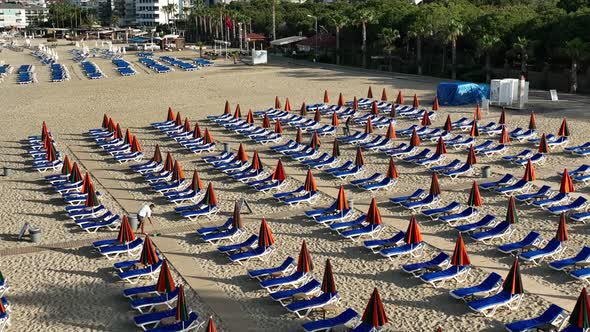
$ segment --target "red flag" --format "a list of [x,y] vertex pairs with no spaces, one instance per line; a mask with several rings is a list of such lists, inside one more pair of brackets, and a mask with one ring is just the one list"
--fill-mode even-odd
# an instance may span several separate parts
[[233,29],[233,24],[230,18],[228,17],[230,16],[226,16],[225,21],[226,27],[231,30]]

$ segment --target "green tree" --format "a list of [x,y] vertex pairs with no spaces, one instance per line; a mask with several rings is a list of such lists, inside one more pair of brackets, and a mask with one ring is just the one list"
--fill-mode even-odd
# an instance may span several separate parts
[[587,55],[588,51],[588,43],[577,37],[566,42],[564,50],[566,54],[570,57],[571,61],[570,78],[570,93],[576,93],[578,84],[578,77],[577,73],[578,69],[578,64],[579,60]]
[[521,72],[521,74],[525,74],[527,71],[527,63],[530,44],[529,40],[525,37],[518,36],[516,42],[513,43],[513,50],[519,55],[521,64],[520,66]]
[[491,54],[498,46],[500,42],[500,38],[494,35],[484,34],[479,40],[479,48],[481,52],[485,54],[485,62],[486,82],[490,82],[491,76],[490,72],[491,70]]
[[377,19],[375,11],[369,7],[365,7],[367,8],[362,8],[357,12],[356,17],[354,21],[356,25],[360,25],[362,28],[362,44],[361,48],[362,54],[362,64],[363,68],[367,68],[367,24],[374,24],[378,23],[378,19]]
[[345,13],[337,8],[335,8],[334,11],[328,14],[328,20],[331,25],[335,28],[336,38],[336,64],[340,66],[341,60],[341,56],[340,51],[341,53],[340,33],[343,28],[347,26],[350,22],[349,17],[345,15]]
[[392,71],[392,53],[395,49],[395,44],[396,40],[400,38],[400,34],[397,29],[387,28],[382,28],[381,32],[378,36],[380,42],[383,47],[383,52],[387,55],[389,71]]
[[451,77],[454,81],[456,78],[456,57],[457,43],[457,39],[462,36],[467,29],[460,20],[452,19],[449,25],[448,33],[447,38],[451,45],[451,60],[452,68],[451,66],[452,72]]

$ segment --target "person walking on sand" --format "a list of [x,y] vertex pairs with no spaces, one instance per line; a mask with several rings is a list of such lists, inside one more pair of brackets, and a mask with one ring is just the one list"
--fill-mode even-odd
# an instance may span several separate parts
[[350,126],[352,122],[352,116],[349,116],[345,122],[345,127],[343,128],[345,137],[350,135]]
[[150,223],[150,225],[154,225],[153,224],[151,217],[153,211],[155,207],[155,204],[151,203],[150,204],[146,204],[142,206],[140,210],[138,212],[138,222],[139,220],[138,230],[141,230],[141,234],[145,234],[144,231],[144,225],[146,218]]

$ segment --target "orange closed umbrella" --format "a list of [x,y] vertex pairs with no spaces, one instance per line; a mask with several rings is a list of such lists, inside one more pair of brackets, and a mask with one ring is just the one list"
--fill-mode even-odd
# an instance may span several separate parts
[[390,108],[390,117],[392,118],[396,118],[396,109],[394,104],[392,103],[391,107]]
[[285,172],[282,164],[281,160],[278,160],[277,164],[271,178],[272,180],[280,182],[284,181],[286,178]]
[[[101,126],[103,128],[107,128],[108,126],[108,117],[106,113],[104,115],[103,113],[103,118]],[[47,131],[45,121],[43,121],[42,132],[42,139],[44,138],[43,135],[44,131]],[[167,121],[170,121],[170,115],[171,111],[169,107],[169,110],[168,117]],[[172,113],[172,117],[174,116]]]
[[167,263],[167,260],[164,260],[157,280],[156,287],[156,291],[160,293],[168,293],[172,292],[176,290],[176,286],[171,274],[171,272]]
[[194,191],[195,192],[200,192],[202,189],[203,191],[203,185],[198,173],[196,169],[195,168],[193,175],[190,187],[190,189]]
[[215,324],[211,317],[209,319],[207,324],[206,331],[204,332],[217,332],[217,329]]
[[316,110],[314,116],[314,121],[319,123],[320,121],[321,123],[321,113],[319,109],[320,108],[316,108]]
[[354,96],[352,108],[354,109],[352,110],[357,110],[358,108],[358,101],[356,96]]
[[398,93],[395,103],[396,104],[404,104],[404,97],[401,90]]
[[480,106],[478,103],[474,112],[474,120],[476,120],[478,121],[482,119],[482,115]]
[[301,128],[298,128],[296,135],[296,143],[301,144],[302,142],[302,132]]
[[241,118],[242,114],[241,116],[241,111],[240,104],[237,104],[236,107],[234,114],[234,116],[233,117],[237,119]]
[[390,157],[387,173],[386,174],[386,178],[395,179],[397,179],[399,176],[394,162],[393,157]]
[[344,187],[345,186],[341,185],[337,196],[336,205],[336,210],[341,211],[348,210],[349,206],[348,201],[345,194]]
[[389,124],[385,137],[388,139],[395,139],[396,137],[396,133],[394,128],[393,121]]
[[385,325],[388,321],[378,290],[375,288],[371,296],[368,304],[363,314],[362,318],[362,322],[371,326],[376,327],[380,327]]
[[502,125],[505,125],[506,123],[506,116],[505,109],[506,108],[502,107],[502,111],[500,116],[499,121],[498,123]]
[[261,222],[258,239],[258,246],[262,248],[266,248],[272,246],[275,242],[275,240],[271,231],[271,230],[266,221],[264,217]]
[[175,124],[176,126],[180,126],[184,123],[182,123],[182,118],[180,112],[177,112],[176,118],[175,120]]
[[248,112],[246,121],[248,124],[252,124],[254,123],[254,119],[253,114],[251,110],[248,111],[250,112]]
[[315,180],[311,171],[311,169],[308,169],[304,185],[304,190],[308,192],[316,192],[317,190],[317,185]]
[[562,121],[561,125],[558,132],[558,136],[566,137],[570,136],[570,132],[567,123],[566,119],[565,117]]
[[328,94],[328,92],[326,89],[324,92],[323,102],[327,104],[328,103],[330,102]]
[[503,283],[502,287],[503,291],[507,292],[510,294],[524,294],[524,289],[520,272],[518,256],[516,256],[513,264],[510,270]]
[[434,98],[432,110],[437,111],[438,111],[440,107],[438,98],[435,94],[435,98]]
[[303,240],[298,258],[297,268],[297,272],[306,273],[310,273],[313,269],[313,263],[307,247],[306,242],[307,241]]
[[541,153],[549,153],[549,147],[547,142],[545,133],[543,133],[540,141],[539,144],[538,152]]
[[172,175],[172,177],[171,181],[180,181],[184,179],[185,179],[185,175],[178,161],[176,159],[174,169]]
[[262,164],[258,153],[257,150],[255,150],[252,158],[252,162],[251,165],[252,169],[257,170],[261,170],[262,168]]
[[62,167],[60,172],[64,175],[68,175],[71,173],[72,169],[72,165],[67,155],[64,158]]
[[116,129],[114,135],[115,133],[114,138],[117,139],[123,139],[124,137],[122,133],[122,130],[119,123],[116,124]]
[[278,96],[275,96],[275,109],[280,110],[281,108],[281,103]]
[[446,145],[442,136],[443,135],[441,135],[438,140],[436,148],[435,154],[439,155],[442,154],[446,154],[447,152]]
[[460,234],[459,232],[456,242],[452,257],[451,258],[451,265],[456,266],[463,266],[470,265],[470,260],[467,253],[463,239],[461,232]]
[[147,266],[152,265],[158,263],[160,259],[159,258],[157,254],[154,246],[149,236],[150,235],[146,235],[143,246],[141,254],[139,260],[140,263]]
[[338,140],[336,137],[333,142],[332,152],[332,156],[335,157],[339,157],[341,155],[339,145]]
[[280,134],[282,134],[283,130],[281,124],[282,123],[278,120],[275,121],[275,125],[274,129],[275,133]]
[[500,134],[499,144],[508,144],[510,143],[510,139],[508,133],[508,132],[505,126],[502,129],[501,136]]
[[431,181],[430,192],[429,190],[430,195],[437,196],[441,194],[441,190],[439,182],[437,173],[435,172],[433,172],[431,177]]
[[444,125],[443,128],[445,131],[450,132],[452,131],[452,123],[450,115],[448,115]]
[[85,206],[88,207],[95,207],[100,205],[100,203],[96,194],[94,187],[90,182],[87,187],[87,197],[85,202]]
[[368,118],[366,123],[365,125],[364,132],[368,134],[369,134],[373,133],[373,127],[371,118]]
[[420,106],[418,98],[416,94],[414,94],[413,101],[413,107],[415,108],[419,108]]
[[205,128],[205,131],[203,137],[203,143],[206,144],[213,144],[215,142],[211,134],[208,130],[208,128]]
[[290,103],[289,98],[286,98],[284,110],[288,112],[291,111],[291,107]]
[[190,120],[189,122],[188,118],[185,118],[183,129],[184,132],[189,132],[193,131],[191,129]]
[[127,128],[124,137],[124,144],[131,144],[133,136],[129,128]]
[[369,99],[373,99],[373,95],[372,88],[373,87],[369,86],[367,94],[367,98]]
[[516,201],[514,196],[511,196],[509,200],[506,217],[505,221],[506,221],[512,224],[515,224],[519,222],[519,217],[516,208]]
[[235,200],[234,208],[232,216],[232,228],[240,229],[244,229],[243,221],[240,214],[240,205],[238,201],[239,200]]
[[421,121],[421,125],[424,126],[430,126],[432,124],[429,116],[427,111],[424,111],[423,116]]
[[337,292],[331,263],[329,258],[326,261],[323,279],[321,286],[321,290],[323,293],[332,294],[336,294]]
[[378,115],[379,113],[379,109],[376,101],[373,101],[371,108],[371,114],[374,115]]
[[536,179],[536,175],[535,173],[534,166],[531,161],[530,159],[529,159],[526,165],[524,174],[523,179],[524,180],[528,182],[533,181]]
[[270,120],[267,113],[265,113],[263,118],[262,125],[263,128],[270,128]]
[[409,222],[408,227],[404,236],[404,239],[405,243],[410,244],[418,244],[422,242],[423,241],[419,227],[415,216],[413,215],[412,215]]
[[532,110],[531,112],[529,121],[529,125],[528,129],[534,130],[537,129],[536,123],[536,119],[535,114]]
[[136,237],[132,229],[128,219],[127,215],[124,215],[122,219],[122,220],[117,238],[117,242],[123,244],[128,243],[133,241],[137,238]]
[[131,146],[131,152],[141,152],[141,147],[139,141],[136,136],[133,136],[133,138]]
[[236,155],[236,159],[242,162],[244,162],[248,161],[248,157],[242,144],[240,143],[237,154]]
[[57,160],[58,159],[56,153],[55,147],[54,147],[53,143],[50,143],[47,148],[46,153],[46,160],[52,162]]
[[332,123],[331,121],[332,126],[337,127],[339,124],[339,120],[337,115],[336,112],[333,112],[332,115]]
[[560,214],[560,219],[555,239],[561,242],[570,240],[569,239],[569,237],[566,225],[566,219],[565,212],[562,212],[561,216]]
[[198,138],[202,137],[202,134],[198,123],[195,123],[195,126],[193,132],[193,138]]
[[215,192],[213,186],[212,182],[209,182],[207,190],[204,197],[202,201],[204,205],[211,206],[217,206],[217,201]]
[[224,113],[222,114],[231,114],[229,102],[226,100],[224,108]]
[[478,137],[479,135],[479,131],[477,121],[474,120],[471,127],[470,132],[470,136],[473,137]]
[[80,193],[87,194],[89,189],[89,186],[92,184],[90,176],[88,172],[86,172],[82,182],[82,186],[80,189]]
[[345,101],[343,96],[341,92],[339,95],[339,96],[337,105],[339,106],[343,106],[345,105]]
[[318,132],[314,132],[314,133],[312,136],[310,143],[310,147],[315,150],[319,149],[321,145],[321,142],[318,134],[316,133]]
[[167,121],[175,121],[175,116],[173,112],[171,107],[169,105],[168,110],[167,117]]
[[468,206],[474,207],[478,207],[483,205],[483,203],[479,188],[479,187],[476,181],[473,181],[473,182],[470,194],[468,201]]
[[381,101],[386,101],[388,100],[386,92],[386,90],[384,87],[382,91]]
[[300,109],[300,116],[306,116],[307,114],[307,107],[305,103],[306,102],[303,102]]
[[569,174],[567,169],[564,169],[564,171],[562,177],[560,188],[560,193],[566,193],[575,192],[575,190],[572,178]]
[[365,221],[369,223],[370,224],[377,225],[382,224],[382,219],[378,208],[376,203],[375,198],[372,198],[367,214]]
[[568,320],[569,324],[576,327],[581,331],[590,327],[590,299],[587,292],[586,288],[584,287],[581,292],[572,311]]
[[468,155],[466,162],[467,164],[472,165],[476,164],[477,162],[477,160],[475,152],[474,147],[475,146],[471,145],[469,150]]
[[355,165],[358,167],[362,167],[365,163],[364,158],[361,147],[359,146],[357,149],[355,159]]
[[419,137],[415,128],[414,127],[410,140],[410,145],[413,146],[419,146],[421,143]]

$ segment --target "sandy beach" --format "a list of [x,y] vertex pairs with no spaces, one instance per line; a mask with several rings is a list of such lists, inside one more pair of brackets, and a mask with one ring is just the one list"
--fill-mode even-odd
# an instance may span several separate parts
[[[333,66],[315,66],[272,58],[268,65],[252,67],[220,59],[213,66],[190,72],[154,73],[139,63],[135,54],[125,55],[139,73],[134,77],[121,77],[109,59],[91,58],[108,77],[90,81],[68,53],[72,46],[58,46],[61,61],[71,73],[71,80],[60,83],[49,83],[49,70],[29,54],[3,49],[0,60],[17,67],[22,64],[35,64],[38,82],[24,86],[17,85],[13,74],[0,83],[0,99],[2,103],[2,166],[12,169],[9,177],[0,177],[0,269],[12,288],[5,294],[11,304],[11,331],[134,331],[133,312],[121,292],[130,285],[117,280],[110,262],[91,249],[92,240],[116,237],[116,232],[87,233],[75,225],[65,212],[63,199],[31,167],[24,139],[39,134],[45,120],[60,152],[78,163],[83,174],[88,170],[105,206],[117,214],[134,214],[144,203],[155,202],[155,224],[146,226],[156,246],[170,263],[176,282],[186,285],[188,305],[203,318],[213,317],[220,331],[302,331],[301,324],[307,321],[287,312],[248,276],[245,270],[276,266],[288,256],[297,257],[303,239],[307,242],[314,264],[313,276],[321,282],[326,258],[331,260],[341,301],[338,305],[340,311],[350,307],[362,314],[373,288],[378,288],[389,320],[383,331],[434,331],[440,326],[445,331],[500,331],[507,322],[537,316],[553,302],[571,312],[584,283],[548,267],[546,263],[520,265],[526,294],[518,311],[501,310],[490,318],[471,311],[464,302],[454,299],[447,293],[454,288],[480,283],[492,270],[505,277],[514,257],[500,254],[495,247],[502,242],[486,244],[464,239],[474,269],[463,284],[447,283],[437,289],[401,271],[401,265],[425,260],[443,250],[451,256],[458,232],[422,216],[417,216],[426,246],[424,257],[390,260],[371,253],[360,243],[342,239],[335,233],[310,221],[303,212],[312,208],[306,204],[291,208],[276,201],[270,193],[259,193],[215,170],[201,160],[202,155],[192,154],[149,124],[165,120],[168,107],[212,132],[220,152],[226,142],[233,151],[242,143],[249,157],[257,150],[266,169],[272,170],[281,156],[268,148],[273,144],[261,145],[234,134],[206,120],[207,115],[222,115],[226,99],[233,110],[238,103],[244,117],[246,112],[271,108],[277,95],[283,103],[288,96],[294,111],[303,103],[321,102],[325,89],[334,103],[341,92],[346,100],[365,97],[370,85],[376,97],[384,87],[391,101],[401,89],[408,105],[415,93],[425,108],[430,107],[439,79],[406,75],[390,75]],[[88,130],[100,126],[105,113],[138,137],[146,158],[151,158],[156,144],[178,160],[188,178],[196,168],[205,186],[211,182],[215,189],[221,212],[212,218],[189,221],[175,213],[173,207],[126,164],[117,164],[86,135]],[[321,196],[312,207],[328,207],[343,184],[357,214],[366,213],[371,199],[376,198],[386,228],[379,237],[384,238],[407,228],[411,213],[390,203],[388,198],[430,188],[431,171],[396,159],[399,176],[397,186],[387,191],[363,192],[320,171],[313,170]],[[235,200],[245,198],[253,211],[243,216],[247,234],[257,234],[262,218],[267,220],[276,240],[277,251],[266,262],[250,261],[243,265],[231,264],[227,258],[195,235],[196,228],[223,223],[232,213]],[[557,134],[562,118],[567,117],[571,135],[569,147],[589,141],[590,119],[582,110],[535,109],[538,132]],[[534,229],[546,240],[555,236],[559,218],[541,209],[518,203],[519,222],[510,242],[517,241]],[[557,149],[549,153],[546,163],[536,167],[536,186],[547,184],[558,190],[564,167],[570,170],[589,161]],[[484,182],[479,173],[454,180],[441,177],[441,206],[454,201],[466,204],[473,181]],[[587,225],[568,221],[569,240],[562,258],[573,256],[590,241]],[[508,197],[482,190],[481,215],[491,214],[502,220],[506,216]],[[479,157],[476,167],[491,166],[494,180],[507,172],[521,178],[525,167],[514,166],[496,157]],[[285,190],[301,186],[308,170],[296,161],[282,157],[289,182]],[[453,121],[462,117],[473,118],[474,107],[442,107],[431,126],[442,127],[449,113]],[[381,152],[365,152],[366,176],[387,170],[389,159]],[[40,245],[16,237],[25,221],[41,228],[43,237]],[[507,115],[508,129],[528,128],[529,111],[508,110]],[[497,108],[484,112],[481,123],[497,122],[501,113]],[[354,160],[356,148],[341,144],[342,160]],[[449,149],[447,160],[466,160],[467,151]],[[530,143],[512,142],[508,155],[534,146]],[[165,54],[184,59],[196,58],[198,52],[185,51]],[[334,137],[322,137],[321,150],[330,154]],[[590,196],[589,188],[576,183],[575,196]],[[397,130],[420,122],[398,119]],[[295,138],[295,131],[285,126],[283,136]],[[421,145],[434,150],[437,143],[428,141]],[[409,137],[398,137],[397,142],[407,142]],[[312,318],[322,318],[322,313],[313,313]],[[321,122],[331,123],[327,114]]]

